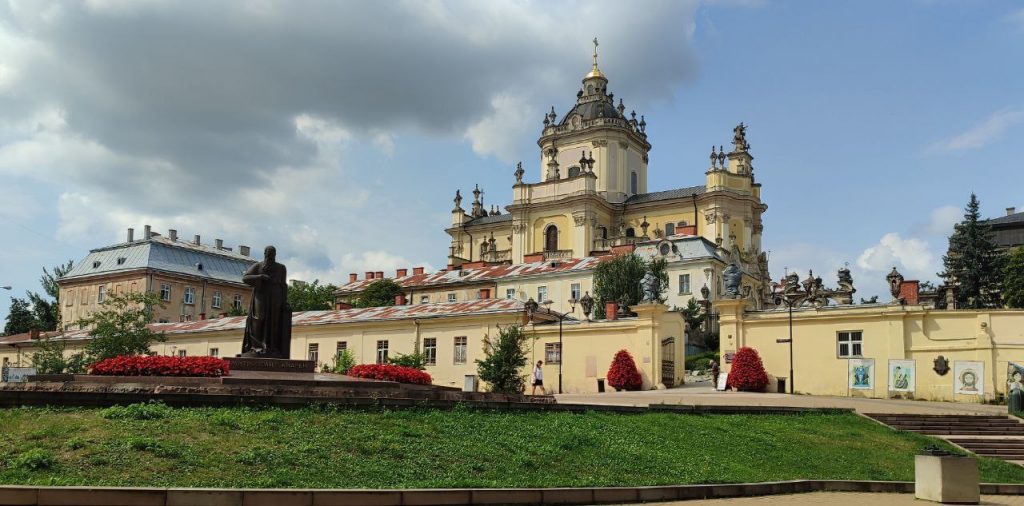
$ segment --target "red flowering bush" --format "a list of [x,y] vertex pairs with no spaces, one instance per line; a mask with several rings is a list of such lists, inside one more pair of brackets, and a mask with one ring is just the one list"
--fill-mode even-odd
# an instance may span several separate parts
[[229,370],[229,363],[223,359],[204,356],[182,357],[155,355],[135,355],[127,356],[123,355],[95,362],[89,369],[89,374],[98,375],[121,376],[183,376],[216,377],[228,375]]
[[760,392],[764,391],[769,381],[762,362],[756,350],[749,347],[742,347],[736,353],[727,380],[728,386],[739,391],[749,391]]
[[346,374],[353,377],[380,380],[392,381],[402,383],[428,385],[432,384],[432,379],[430,375],[424,371],[411,367],[401,366],[390,364],[364,364],[354,366],[348,370]]
[[616,353],[606,378],[609,385],[618,390],[640,390],[642,383],[642,378],[633,358],[627,350],[623,349]]

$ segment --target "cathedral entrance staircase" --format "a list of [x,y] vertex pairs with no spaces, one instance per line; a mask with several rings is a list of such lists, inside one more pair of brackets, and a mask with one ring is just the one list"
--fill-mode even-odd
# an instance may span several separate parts
[[869,413],[865,415],[897,430],[904,430],[943,438],[953,444],[978,455],[1005,460],[1024,465],[1024,426],[1019,419],[1007,416],[985,415],[933,415]]

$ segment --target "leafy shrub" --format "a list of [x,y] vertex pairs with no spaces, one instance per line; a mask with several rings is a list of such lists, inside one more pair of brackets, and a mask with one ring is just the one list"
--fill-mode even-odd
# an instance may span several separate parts
[[509,393],[513,394],[522,392],[525,388],[525,381],[522,372],[528,361],[526,354],[525,347],[528,338],[520,326],[514,325],[499,329],[499,335],[495,341],[487,337],[485,341],[485,358],[476,360],[479,378],[488,383],[491,392]]
[[83,448],[86,444],[86,440],[82,438],[78,437],[73,437],[66,441],[64,446],[68,449],[75,450]]
[[642,383],[642,377],[636,366],[634,359],[627,350],[623,349],[616,353],[606,378],[610,386],[619,390],[640,390]]
[[685,364],[685,369],[690,370],[705,370],[709,368],[709,362],[712,360],[719,362],[719,354],[713,351],[710,351],[686,357]]
[[173,413],[172,409],[164,404],[159,402],[151,402],[149,403],[142,403],[132,404],[125,406],[115,406],[105,409],[100,412],[101,416],[106,419],[135,420],[147,420],[162,419],[170,417]]
[[120,356],[100,361],[92,365],[89,372],[95,375],[132,376],[184,376],[217,377],[227,375],[229,371],[229,363],[221,358],[199,356],[183,357],[152,355],[135,355],[131,356]]
[[353,353],[347,349],[343,349],[336,353],[333,359],[333,363],[327,371],[337,374],[346,374],[350,369],[356,365],[356,361]]
[[399,354],[394,357],[388,359],[388,363],[391,364],[405,367],[409,367],[421,370],[425,370],[426,366],[426,356],[421,353],[413,353],[411,354]]
[[762,362],[756,350],[749,347],[743,347],[736,351],[728,377],[728,386],[736,390],[742,391],[763,392],[768,383],[768,378]]
[[67,355],[65,341],[46,338],[39,341],[37,347],[39,351],[32,354],[31,358],[32,366],[36,368],[37,374],[59,374],[63,373],[80,374],[85,372],[87,359],[85,353],[81,352]]
[[414,368],[394,365],[390,364],[364,364],[354,366],[348,371],[348,375],[353,377],[391,381],[402,383],[428,385],[432,384],[432,378],[428,373]]
[[13,459],[12,464],[13,467],[32,471],[37,470],[50,469],[56,466],[56,458],[49,451],[39,448],[33,448],[23,452]]

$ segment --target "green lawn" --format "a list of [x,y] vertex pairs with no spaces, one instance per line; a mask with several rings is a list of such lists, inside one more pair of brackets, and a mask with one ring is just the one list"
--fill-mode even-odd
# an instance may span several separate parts
[[[219,487],[375,488],[612,486],[822,479],[913,480],[913,454],[923,446],[937,440],[909,433],[898,433],[850,414],[740,415],[513,413],[458,410],[351,411],[311,408],[300,410],[226,408],[168,408],[161,405],[137,405],[125,408],[93,409],[0,408],[0,482],[9,484]],[[1024,482],[1024,468],[984,458],[979,462],[983,482]]]

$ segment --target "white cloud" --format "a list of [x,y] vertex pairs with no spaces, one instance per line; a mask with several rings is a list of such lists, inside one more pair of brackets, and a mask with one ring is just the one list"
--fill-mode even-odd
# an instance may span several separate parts
[[926,229],[929,234],[945,237],[949,236],[953,230],[953,225],[961,221],[963,211],[959,208],[955,206],[942,206],[931,211],[929,222]]
[[995,112],[983,121],[975,125],[969,129],[948,139],[936,143],[928,148],[928,152],[935,153],[962,151],[981,148],[998,140],[1010,128],[1024,121],[1024,109],[1018,107],[1003,109]]
[[886,233],[877,244],[864,250],[857,260],[857,265],[866,271],[876,273],[883,273],[895,266],[899,269],[914,276],[921,276],[932,277],[937,269],[935,262],[935,257],[929,250],[928,244],[923,240],[915,238],[903,238],[897,233]]
[[491,113],[466,129],[465,137],[471,141],[474,152],[481,155],[492,155],[506,162],[512,162],[522,155],[522,149],[525,137],[522,133],[528,130],[532,120],[537,120],[527,113],[537,112],[523,96],[502,94],[491,99]]

